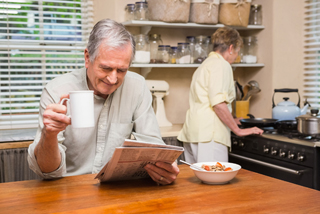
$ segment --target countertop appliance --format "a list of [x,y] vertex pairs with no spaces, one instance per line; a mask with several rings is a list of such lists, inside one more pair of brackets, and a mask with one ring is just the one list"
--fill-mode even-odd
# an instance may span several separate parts
[[153,102],[153,106],[156,116],[159,126],[159,127],[163,127],[172,126],[172,123],[168,121],[167,117],[166,116],[164,104],[163,97],[168,95],[169,93],[169,85],[166,81],[160,80],[146,80],[147,85],[153,96],[154,97]]
[[281,131],[281,134],[275,129],[271,127],[264,127],[265,131],[262,136],[256,135],[251,135],[243,137],[239,137],[232,133],[231,136],[232,143],[229,155],[229,161],[240,165],[245,169],[300,185],[320,190],[320,136],[310,136],[302,135],[295,130]]

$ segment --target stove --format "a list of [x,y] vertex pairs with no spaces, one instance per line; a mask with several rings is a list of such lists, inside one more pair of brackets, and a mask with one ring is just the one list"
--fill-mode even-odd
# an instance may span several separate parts
[[286,132],[281,131],[281,133],[277,130],[273,128],[264,128],[265,131],[262,136],[257,135],[253,135],[242,137],[237,136],[232,133],[231,138],[232,143],[228,161],[236,163],[242,166],[242,168],[276,178],[300,185],[315,189],[320,190],[320,136],[307,136],[299,134],[298,132],[294,130]]

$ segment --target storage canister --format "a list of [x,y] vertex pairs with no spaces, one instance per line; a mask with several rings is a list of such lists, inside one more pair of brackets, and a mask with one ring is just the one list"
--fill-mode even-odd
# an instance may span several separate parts
[[177,56],[177,47],[171,47],[171,50],[169,56],[170,54],[170,64],[176,64]]
[[194,58],[194,62],[192,63],[201,63],[207,58],[208,54],[208,37],[203,35],[200,35],[196,37],[196,42],[193,56]]
[[257,61],[257,40],[255,36],[248,36],[250,37],[245,37],[243,38],[243,42],[244,46],[243,47],[243,51],[242,62],[245,63],[256,63]]
[[145,2],[136,2],[135,4],[134,19],[137,20],[144,20],[142,21],[148,20],[148,15],[149,17],[148,10],[148,4]]
[[127,4],[125,11],[126,11],[125,17],[126,21],[129,21],[134,20],[134,14],[135,8],[135,4]]
[[220,0],[191,0],[190,14],[189,18],[189,22],[199,23],[208,24],[216,24],[218,23],[218,19],[219,7]]
[[148,36],[143,34],[138,34],[140,35],[135,35],[134,37],[136,45],[136,50],[135,57],[133,61],[135,63],[149,63],[150,61],[150,48]]
[[178,43],[177,54],[177,62],[175,63],[180,64],[189,64],[191,60],[190,50],[189,47],[189,43]]
[[251,2],[251,0],[220,0],[219,11],[219,23],[221,23],[227,25],[238,26],[242,26],[246,27],[248,25],[250,12]]
[[260,5],[254,4],[256,5],[251,5],[251,10],[250,14],[249,23],[251,25],[262,25],[262,6]]
[[187,23],[189,19],[190,7],[190,0],[147,0],[148,4],[149,14],[149,20],[156,21],[172,22],[176,22]]
[[155,62],[160,63],[169,63],[169,54],[165,45],[160,45],[158,46],[157,57],[157,61]]
[[160,35],[158,34],[150,34],[150,63],[156,63],[158,47],[160,45],[162,45],[162,41],[160,39]]
[[187,36],[186,38],[186,42],[189,43],[190,55],[191,56],[190,63],[194,63],[194,58],[195,42],[195,36]]

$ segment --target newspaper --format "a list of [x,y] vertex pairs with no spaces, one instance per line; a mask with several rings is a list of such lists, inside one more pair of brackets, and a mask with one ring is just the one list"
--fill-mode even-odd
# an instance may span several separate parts
[[112,181],[119,180],[126,180],[143,178],[149,176],[144,167],[147,164],[154,164],[159,161],[168,163],[172,164],[181,154],[184,150],[183,147],[168,145],[153,144],[140,141],[126,139],[122,147],[116,147],[112,157],[109,162],[105,165],[95,178],[100,180],[100,182]]

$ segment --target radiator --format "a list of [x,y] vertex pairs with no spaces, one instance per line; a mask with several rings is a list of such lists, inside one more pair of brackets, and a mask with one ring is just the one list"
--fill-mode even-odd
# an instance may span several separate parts
[[27,163],[28,148],[20,148],[16,149],[6,149],[0,150],[0,183],[18,181],[28,180],[41,179],[38,175],[36,175],[33,171],[29,169],[28,162]]

